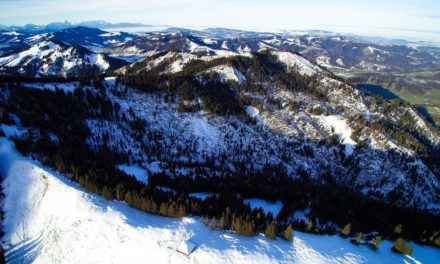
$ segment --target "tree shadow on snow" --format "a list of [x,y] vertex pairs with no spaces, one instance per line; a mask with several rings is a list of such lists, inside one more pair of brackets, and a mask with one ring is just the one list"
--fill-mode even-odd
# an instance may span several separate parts
[[33,263],[37,258],[42,247],[41,241],[42,233],[37,237],[26,239],[17,244],[12,246],[6,250],[6,262],[12,264]]

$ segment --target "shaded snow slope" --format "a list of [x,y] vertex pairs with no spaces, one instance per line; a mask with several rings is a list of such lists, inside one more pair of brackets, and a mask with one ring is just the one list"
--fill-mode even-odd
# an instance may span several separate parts
[[[147,263],[151,260],[155,263],[381,263],[433,263],[440,258],[440,251],[429,247],[415,246],[414,257],[407,257],[390,252],[391,242],[384,241],[378,253],[364,246],[356,247],[346,240],[336,236],[319,236],[295,232],[294,241],[288,242],[283,240],[269,241],[262,234],[251,238],[239,236],[228,232],[211,231],[196,218],[188,217],[177,219],[156,216],[133,209],[120,202],[109,202],[98,196],[84,191],[64,177],[21,155],[16,151],[11,142],[4,138],[0,138],[0,168],[5,177],[3,184],[5,195],[4,208],[6,215],[4,222],[6,256],[9,263]],[[169,249],[166,245],[175,244],[188,238],[197,245],[195,251],[188,257]]]

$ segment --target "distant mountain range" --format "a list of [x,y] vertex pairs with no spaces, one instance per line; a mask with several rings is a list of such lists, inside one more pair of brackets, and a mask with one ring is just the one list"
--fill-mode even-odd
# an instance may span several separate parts
[[80,26],[103,29],[109,28],[130,27],[145,27],[150,26],[140,23],[130,23],[126,22],[116,23],[112,23],[100,20],[95,20],[91,21],[87,21],[76,23],[72,23],[68,21],[60,22],[56,22],[50,23],[46,25],[41,25],[29,24],[22,26],[17,26],[13,25],[9,26],[0,26],[0,30],[10,31],[29,32],[35,33],[36,32],[41,33],[48,32],[52,32],[61,30],[75,27]]
[[[419,100],[409,101],[427,109],[433,120],[440,120],[439,104],[437,98],[440,88],[439,74],[440,66],[440,48],[432,46],[393,45],[389,44],[381,44],[383,39],[371,39],[354,36],[347,36],[327,31],[316,30],[308,31],[259,32],[222,28],[191,29],[171,27],[156,31],[157,27],[140,24],[126,23],[115,24],[102,21],[90,21],[76,24],[68,22],[54,23],[44,26],[29,25],[24,27],[0,31],[0,70],[1,74],[28,76],[43,76],[51,75],[69,77],[81,74],[86,70],[93,74],[109,70],[114,70],[128,63],[132,63],[145,58],[147,62],[150,57],[159,53],[173,50],[185,53],[184,58],[203,56],[223,56],[229,54],[241,54],[251,52],[258,52],[263,49],[286,50],[295,52],[340,77],[353,83],[364,83],[382,85],[391,89],[395,93],[403,93],[412,95],[425,96]],[[32,57],[40,47],[58,47],[58,44],[46,46],[48,41],[60,42],[87,53],[91,52],[97,54],[102,53],[99,57],[106,61],[106,67],[95,67],[91,72],[87,61],[73,65],[69,62],[72,58],[65,54],[56,60],[42,57],[46,63]],[[49,67],[48,63],[60,64],[51,70],[42,70],[41,67]],[[139,29],[137,33],[126,33],[124,29],[134,32],[128,29]],[[108,28],[106,32],[102,28]]]

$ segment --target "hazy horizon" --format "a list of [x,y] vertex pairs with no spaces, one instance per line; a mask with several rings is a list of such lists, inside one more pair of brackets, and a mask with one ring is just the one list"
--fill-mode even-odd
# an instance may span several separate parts
[[78,0],[74,1],[66,0],[43,0],[39,1],[25,0],[3,0],[0,6],[3,11],[0,24],[7,25],[43,24],[65,20],[75,23],[92,20],[102,20],[110,22],[125,22],[198,28],[219,27],[258,31],[305,30],[326,30],[334,32],[423,41],[440,42],[440,2],[431,0],[414,1],[410,0],[399,1],[395,0],[386,1],[373,0],[368,2],[343,0],[330,1],[318,0],[311,2],[279,0],[269,2],[258,0],[231,1],[195,0],[146,1],[136,0],[122,3],[116,0]]

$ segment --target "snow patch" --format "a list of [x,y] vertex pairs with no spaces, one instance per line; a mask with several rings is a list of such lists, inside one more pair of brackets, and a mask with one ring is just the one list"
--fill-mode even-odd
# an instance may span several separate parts
[[110,32],[102,34],[98,35],[100,36],[103,37],[110,37],[117,36],[121,35],[121,32]]
[[220,65],[209,69],[205,72],[214,72],[218,73],[222,82],[230,81],[234,81],[240,84],[241,84],[246,81],[246,77],[239,71],[235,68],[231,66],[227,65]]
[[206,198],[215,195],[212,193],[190,193],[189,195],[190,197],[199,198],[197,199],[205,200]]
[[259,199],[245,199],[245,202],[249,203],[252,208],[262,208],[266,213],[271,212],[275,218],[278,215],[281,210],[283,206],[283,205],[280,201],[274,202],[276,203],[271,203],[265,200]]
[[90,54],[92,55],[87,55],[86,57],[88,61],[91,65],[95,65],[101,69],[102,70],[106,70],[110,67],[109,63],[105,60],[103,55],[101,54]]
[[142,183],[148,184],[148,174],[146,170],[138,165],[132,165],[124,164],[120,164],[119,166],[118,164],[118,169],[125,172],[125,173],[134,177],[139,181],[144,182]]
[[352,154],[357,143],[353,140],[351,138],[352,131],[351,129],[347,124],[346,120],[339,116],[334,115],[324,116],[322,115],[318,117],[320,121],[323,125],[332,129],[339,137],[341,141],[342,142],[340,143],[345,145],[345,152],[347,156],[353,155]]
[[247,106],[246,108],[246,112],[250,117],[254,118],[258,116],[259,114],[259,110],[256,108],[252,106]]
[[21,83],[24,87],[36,89],[45,90],[56,91],[57,89],[62,90],[65,92],[72,92],[76,89],[79,88],[80,84],[79,82],[63,83],[52,83],[47,82],[43,83]]

